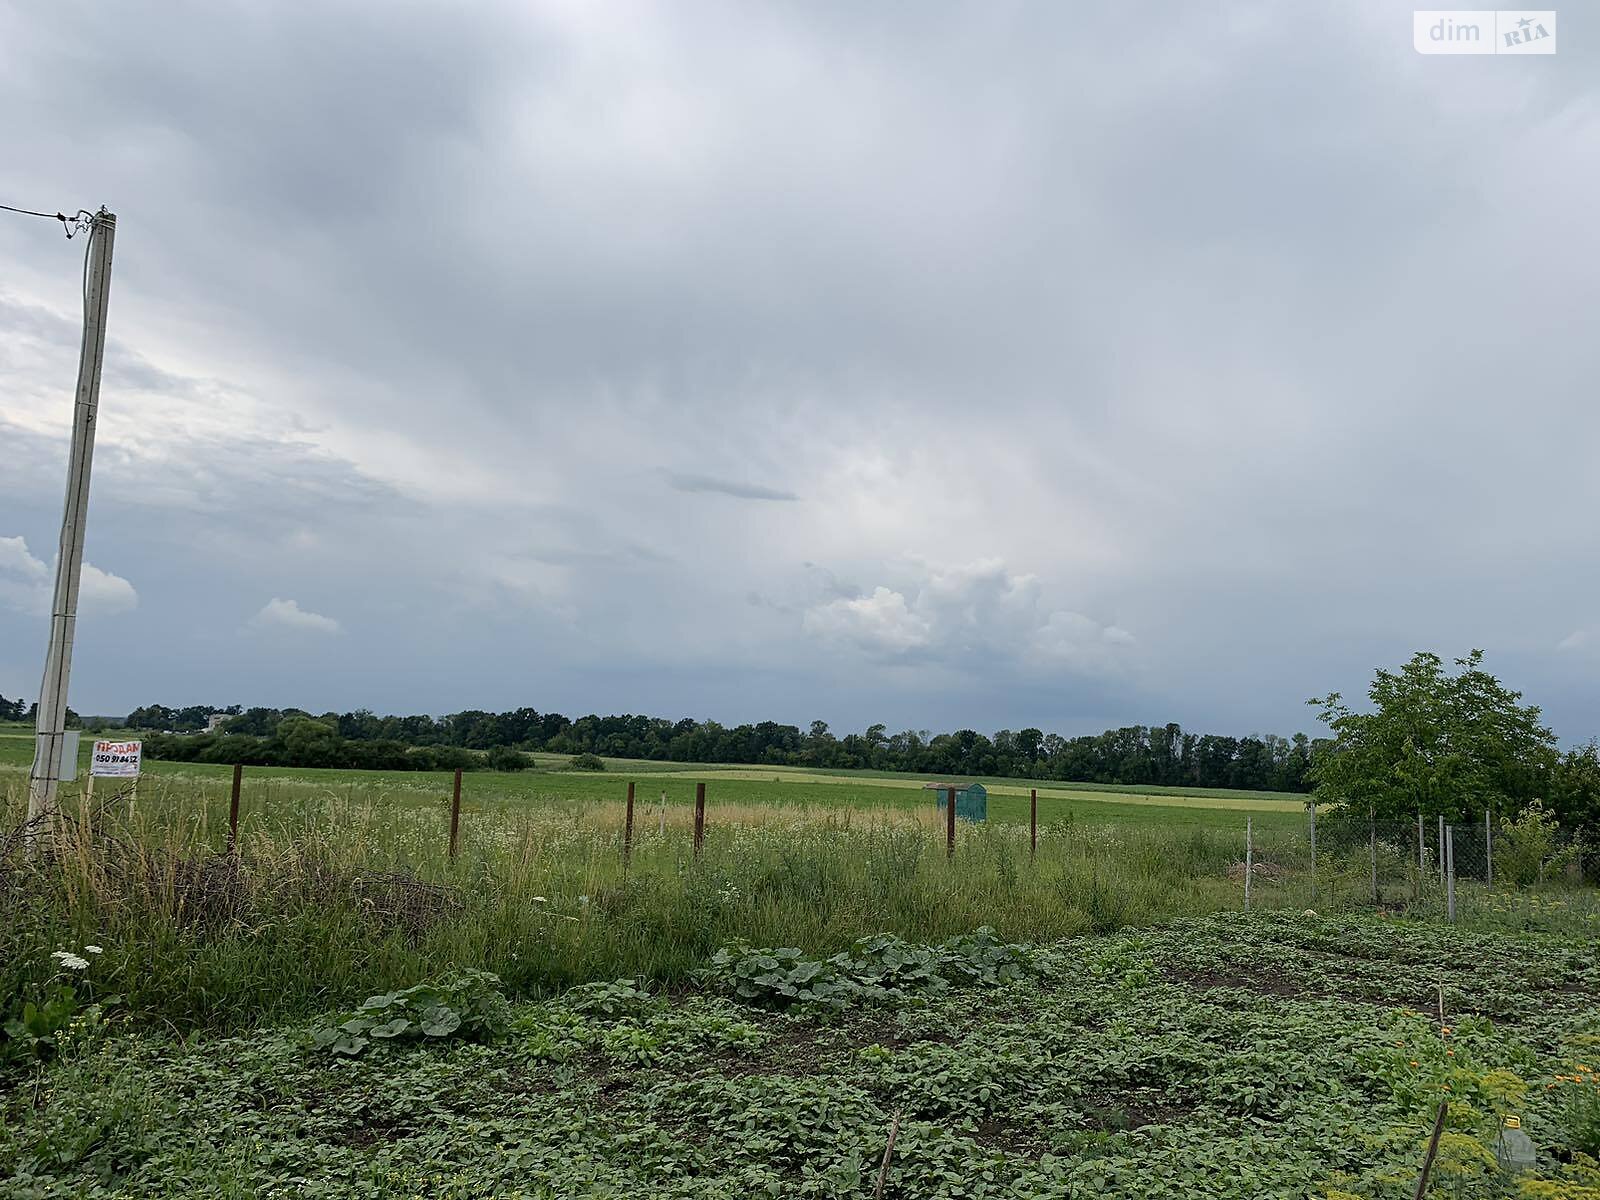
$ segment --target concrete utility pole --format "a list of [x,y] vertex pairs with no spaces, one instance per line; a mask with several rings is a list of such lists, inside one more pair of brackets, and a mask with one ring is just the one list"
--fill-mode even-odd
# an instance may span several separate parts
[[30,848],[38,832],[37,818],[53,810],[60,775],[71,662],[88,505],[97,412],[105,338],[105,326],[116,218],[103,208],[92,219],[88,236],[83,328],[64,514],[56,568],[50,637],[37,708],[36,751],[31,771],[28,813]]

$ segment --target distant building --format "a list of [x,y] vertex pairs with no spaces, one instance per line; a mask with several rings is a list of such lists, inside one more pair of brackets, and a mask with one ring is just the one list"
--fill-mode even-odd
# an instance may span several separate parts
[[[974,783],[956,788],[956,815],[958,819],[974,822],[986,820],[987,794],[985,787],[979,783]],[[953,785],[942,783],[925,784],[926,788],[935,789],[939,808],[941,812],[945,809],[948,792]]]
[[213,713],[208,716],[204,732],[209,733],[219,732],[223,723],[230,719],[230,715],[223,713]]

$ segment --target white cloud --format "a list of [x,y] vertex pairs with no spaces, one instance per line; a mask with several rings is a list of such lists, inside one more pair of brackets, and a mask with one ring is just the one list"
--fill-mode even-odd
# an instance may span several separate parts
[[911,611],[902,593],[878,586],[870,596],[851,598],[838,598],[807,610],[803,618],[803,626],[807,633],[820,638],[848,642],[872,654],[883,655],[901,654],[927,647],[932,629],[929,621]]
[[256,627],[275,627],[324,634],[340,633],[341,625],[333,618],[302,609],[294,599],[272,598],[251,621]]
[[[1596,728],[1600,629],[1535,654],[1506,580],[1537,580],[1537,604],[1581,613],[1599,546],[1595,340],[1574,332],[1593,323],[1600,108],[1582,55],[1488,73],[1430,70],[1384,25],[1383,6],[1174,6],[1129,43],[1118,11],[1032,5],[1023,24],[1004,6],[924,6],[894,19],[862,6],[545,6],[350,8],[350,35],[382,49],[358,62],[324,52],[311,5],[195,24],[179,6],[108,6],[64,39],[43,5],[4,19],[9,191],[48,197],[80,176],[84,149],[117,162],[117,204],[139,215],[139,303],[114,303],[96,460],[94,540],[140,568],[141,639],[162,664],[121,656],[82,681],[110,707],[147,701],[154,682],[199,696],[216,668],[187,639],[237,633],[260,596],[302,595],[416,652],[376,673],[275,654],[296,621],[230,649],[241,694],[395,710],[519,705],[531,671],[560,709],[984,725],[1181,720],[1213,731],[1295,727],[1314,691],[1356,688],[1400,647],[1483,648],[1562,730]],[[0,221],[0,523],[43,540],[59,510],[82,316],[77,252],[43,221]],[[36,567],[0,574],[0,675],[39,609]],[[938,662],[1008,685],[1030,670],[1050,686],[945,694],[880,663]],[[962,565],[997,557],[1010,571],[885,567],[910,546]],[[804,560],[834,565],[859,585],[826,592],[797,576]],[[85,124],[38,81],[71,74]],[[1521,425],[1561,436],[1506,438],[1506,395]],[[1143,694],[1099,668],[1138,664]],[[362,212],[359,237],[326,220],[327,212]],[[1485,489],[1465,464],[1489,460],[1501,485]],[[440,86],[413,86],[419,60]]]
[[79,609],[80,613],[104,615],[130,611],[138,606],[138,594],[129,581],[119,576],[102,570],[85,561],[82,566],[80,578]]
[[1011,572],[999,558],[948,567],[913,558],[907,562],[912,580],[902,591],[878,584],[870,595],[834,596],[805,610],[803,630],[817,640],[849,644],[876,659],[937,662],[980,668],[1061,667],[1098,674],[1116,668],[1135,639],[1126,629],[1046,604],[1037,577]]
[[1557,649],[1564,651],[1579,651],[1593,646],[1596,640],[1594,630],[1581,629],[1573,632],[1557,644]]
[[[48,614],[54,583],[54,566],[32,555],[23,537],[0,537],[0,604],[31,615]],[[138,593],[127,579],[100,569],[85,560],[80,575],[78,611],[80,615],[101,616],[130,611],[138,606]]]
[[22,612],[34,613],[47,604],[50,584],[48,569],[45,564],[30,553],[24,538],[20,537],[0,537],[0,603]]

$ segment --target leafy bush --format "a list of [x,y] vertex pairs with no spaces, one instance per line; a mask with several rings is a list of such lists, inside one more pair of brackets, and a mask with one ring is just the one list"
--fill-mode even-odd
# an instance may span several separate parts
[[238,764],[256,766],[324,767],[345,769],[410,771],[477,770],[488,764],[484,755],[455,746],[411,746],[392,739],[345,739],[328,724],[300,715],[282,720],[273,736],[255,736],[245,733],[145,734],[144,751],[146,758],[175,761]]
[[0,1042],[0,1060],[30,1058],[42,1060],[53,1056],[58,1047],[58,1038],[70,1025],[79,1008],[75,989],[64,983],[55,984],[38,1002],[30,1000],[23,1003],[18,1015],[4,1022],[5,1039]]
[[511,747],[503,745],[497,745],[489,749],[486,756],[486,765],[491,769],[496,771],[513,772],[525,770],[532,765],[532,760],[525,754]]
[[1543,881],[1550,875],[1564,869],[1574,860],[1577,853],[1577,842],[1562,848],[1558,842],[1559,828],[1553,815],[1535,800],[1514,820],[1503,818],[1494,854],[1495,873],[1498,880],[1523,886]]
[[847,1005],[855,984],[842,976],[832,963],[809,959],[797,948],[756,949],[743,942],[736,942],[717,950],[702,978],[707,982],[729,991],[743,999],[776,1007],[799,1005],[839,1010]]
[[991,927],[983,926],[971,934],[957,936],[946,941],[940,949],[942,970],[947,978],[964,980],[989,986],[1010,982],[1024,977],[1029,972],[1033,957],[1031,948],[1021,945],[1002,942]]
[[924,991],[945,989],[947,984],[941,973],[940,952],[934,948],[910,943],[893,934],[881,934],[856,940],[850,950],[834,956],[828,962],[860,988],[888,998]]
[[577,986],[563,993],[560,999],[567,1008],[576,1012],[614,1017],[637,1013],[651,1002],[650,992],[641,989],[635,979],[620,979],[609,982],[599,982]]
[[1563,1090],[1563,1108],[1561,1114],[1561,1123],[1568,1146],[1574,1151],[1600,1160],[1600,1073],[1592,1073],[1586,1078],[1575,1076]]
[[103,1004],[117,1003],[122,997],[109,997],[98,1003],[84,1004],[78,988],[70,982],[73,972],[82,972],[83,989],[92,995],[88,974],[93,959],[102,953],[101,947],[91,944],[83,947],[81,952],[58,949],[49,956],[57,969],[45,991],[36,999],[16,998],[19,1003],[7,1013],[0,1012],[0,1063],[24,1059],[45,1060],[55,1056],[73,1031],[93,1030],[99,1025]]
[[313,1030],[312,1043],[337,1055],[358,1056],[372,1044],[423,1041],[453,1037],[485,1043],[505,1034],[510,1024],[510,1005],[499,988],[499,977],[487,971],[465,969],[441,979],[371,997],[352,1013],[341,1014]]
[[603,761],[599,756],[592,753],[583,753],[575,755],[570,761],[569,766],[572,770],[601,771],[607,770]]
[[718,950],[700,980],[752,1002],[778,1007],[796,1006],[840,1010],[850,1003],[897,1001],[944,990],[952,984],[992,986],[1021,978],[1029,971],[1032,959],[1029,948],[1002,942],[988,926],[970,934],[956,937],[936,947],[910,943],[891,933],[858,939],[850,949],[823,960],[809,959],[797,948],[763,949],[736,941]]

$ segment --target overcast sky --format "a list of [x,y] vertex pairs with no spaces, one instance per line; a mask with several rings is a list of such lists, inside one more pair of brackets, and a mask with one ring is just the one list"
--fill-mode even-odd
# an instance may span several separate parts
[[[151,701],[421,711],[511,707],[904,727],[1081,731],[1171,720],[1218,733],[1312,729],[1308,695],[1362,692],[1373,668],[1427,647],[1451,657],[1476,647],[1572,741],[1600,732],[1600,26],[1589,7],[1562,9],[1556,56],[1418,56],[1408,7],[1393,3],[1100,5],[969,3],[16,4],[0,1],[0,202],[50,210],[107,205],[119,218],[73,708],[111,714]],[[0,213],[0,694],[34,697],[42,663],[77,364],[81,247],[49,222]]]

